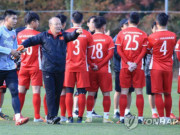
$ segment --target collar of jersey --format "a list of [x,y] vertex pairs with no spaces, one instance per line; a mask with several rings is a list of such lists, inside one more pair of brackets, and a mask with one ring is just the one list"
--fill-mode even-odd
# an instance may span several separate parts
[[82,28],[80,27],[71,27],[74,28]]
[[105,34],[101,32],[100,32],[96,32],[93,34]]
[[155,30],[158,31],[167,31],[167,29],[162,29],[160,30]]

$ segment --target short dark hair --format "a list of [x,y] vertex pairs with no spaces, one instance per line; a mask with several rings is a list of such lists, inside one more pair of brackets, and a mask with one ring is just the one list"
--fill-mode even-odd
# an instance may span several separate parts
[[160,26],[166,26],[167,25],[169,16],[165,13],[161,13],[157,15],[156,20]]
[[83,19],[83,14],[77,11],[75,11],[72,15],[72,19],[73,19],[75,23],[81,23]]
[[156,25],[156,23],[155,20],[151,26],[152,30]]
[[13,10],[9,9],[5,11],[4,14],[4,18],[8,17],[6,16],[17,15],[17,13]]
[[104,18],[105,17],[99,16],[95,18],[94,21],[95,28],[99,29],[100,28],[106,24],[106,19]]
[[25,20],[25,24],[29,24],[33,21],[34,21],[38,20],[39,22],[40,18],[39,15],[37,13],[33,12],[29,12],[25,15],[24,22]]
[[90,16],[87,21],[89,23],[91,19],[94,19],[98,16]]
[[140,20],[139,15],[137,12],[131,12],[130,14],[130,18],[129,19],[130,23],[132,23],[136,25],[139,23],[139,18]]
[[3,21],[4,20],[4,16],[2,16],[4,15],[0,16],[0,21]]
[[64,24],[66,22],[67,18],[66,16],[60,13],[57,15],[55,16],[60,19],[62,24]]

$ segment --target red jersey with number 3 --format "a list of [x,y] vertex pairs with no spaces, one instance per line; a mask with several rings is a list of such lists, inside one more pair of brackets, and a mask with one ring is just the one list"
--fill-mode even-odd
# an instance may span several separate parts
[[[35,45],[37,46],[29,47],[28,47],[26,52],[21,55],[21,68],[28,70],[36,70],[41,69],[41,54],[40,45]],[[26,29],[18,33],[17,37],[18,45],[19,45],[25,40],[40,33],[40,32],[35,30],[26,28]]]
[[[110,49],[114,49],[114,44],[112,38],[110,36],[100,33],[97,33],[93,34],[93,37],[94,45],[88,47],[90,52],[91,52],[91,62],[97,64],[103,61],[106,56],[107,56]],[[109,62],[108,62],[99,70],[95,72],[111,73],[110,64],[110,59]]]
[[176,34],[167,30],[160,30],[162,31],[158,31],[152,34],[148,37],[148,43],[149,41],[148,48],[151,49],[152,49],[152,57],[150,65],[150,69],[162,70],[167,71],[172,71],[173,61],[173,51],[176,44]]
[[[93,44],[93,39],[91,33],[83,29],[83,33],[79,35],[77,39],[73,41],[67,43],[67,47],[66,64],[66,71],[73,72],[77,72],[88,71],[87,58],[87,50],[88,46],[94,45]],[[79,27],[74,27],[69,29],[65,32],[72,32]]]
[[[121,49],[124,54],[124,56],[129,60],[127,61],[135,62],[136,60],[140,54],[143,48],[143,47],[147,47],[147,34],[143,31],[139,29],[136,27],[129,27],[123,30],[118,33],[117,39],[115,44],[117,45],[117,49]],[[142,61],[138,63],[137,64],[137,69],[143,69],[143,58]],[[127,68],[129,67],[122,59],[122,68]]]

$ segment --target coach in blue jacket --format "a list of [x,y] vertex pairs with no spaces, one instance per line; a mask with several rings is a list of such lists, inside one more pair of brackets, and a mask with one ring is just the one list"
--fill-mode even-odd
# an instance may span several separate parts
[[42,64],[43,78],[45,86],[46,91],[47,103],[48,110],[47,121],[48,124],[59,124],[60,119],[61,118],[57,117],[59,108],[60,95],[63,87],[64,75],[65,68],[66,48],[66,43],[70,41],[74,40],[82,33],[82,29],[78,29],[71,33],[62,32],[61,28],[62,28],[61,22],[59,18],[55,17],[52,17],[49,21],[49,27],[50,29],[26,40],[22,44],[25,48],[28,47],[40,44],[42,45]]

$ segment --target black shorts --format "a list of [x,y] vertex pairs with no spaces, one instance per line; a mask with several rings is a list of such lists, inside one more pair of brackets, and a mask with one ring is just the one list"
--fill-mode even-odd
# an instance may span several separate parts
[[151,90],[151,77],[150,76],[146,76],[146,91],[147,95],[154,95]]
[[[120,82],[119,78],[120,72],[115,72],[115,91],[117,92],[121,92]],[[134,92],[134,88],[132,87],[130,87],[129,90],[130,94],[132,92]]]
[[[74,94],[74,96],[78,96],[79,94],[77,90]],[[97,99],[97,95],[98,93],[97,91],[94,97],[94,99]]]

